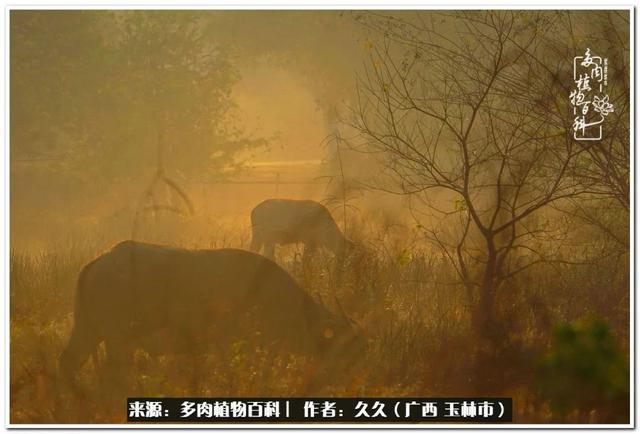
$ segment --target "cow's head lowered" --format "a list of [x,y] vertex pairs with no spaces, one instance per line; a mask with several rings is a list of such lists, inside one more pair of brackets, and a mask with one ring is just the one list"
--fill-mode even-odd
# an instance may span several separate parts
[[336,314],[314,300],[281,268],[269,259],[250,252],[232,249],[208,250],[186,250],[129,241],[121,243],[86,266],[81,272],[77,289],[73,330],[68,344],[60,358],[61,378],[70,381],[101,342],[105,344],[107,357],[105,369],[117,378],[130,366],[132,355],[136,348],[148,349],[150,353],[190,353],[215,355],[215,350],[235,340],[258,336],[262,345],[309,357],[334,366],[338,363],[348,365],[364,351],[364,340],[352,323],[343,314]]

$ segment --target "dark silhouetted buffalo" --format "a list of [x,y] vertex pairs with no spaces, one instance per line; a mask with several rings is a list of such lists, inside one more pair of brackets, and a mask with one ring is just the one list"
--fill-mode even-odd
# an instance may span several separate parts
[[59,359],[62,379],[73,382],[75,375],[101,342],[105,342],[106,352],[105,370],[120,373],[129,366],[135,349],[145,349],[151,354],[215,354],[217,348],[223,348],[236,340],[259,339],[258,344],[321,360],[340,359],[345,353],[362,353],[364,341],[345,315],[336,315],[314,300],[281,268],[269,259],[251,252],[233,249],[207,250],[186,250],[126,240],[84,267],[80,274],[75,304],[74,324],[69,342]]

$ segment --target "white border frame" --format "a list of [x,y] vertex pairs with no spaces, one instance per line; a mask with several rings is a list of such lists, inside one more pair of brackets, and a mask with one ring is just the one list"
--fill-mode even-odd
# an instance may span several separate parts
[[5,345],[4,370],[5,398],[4,413],[5,429],[155,429],[159,430],[172,429],[362,429],[370,430],[383,429],[532,429],[624,429],[635,428],[636,411],[635,390],[635,263],[635,182],[630,185],[631,204],[630,239],[634,242],[630,252],[630,410],[630,422],[625,424],[460,424],[435,423],[431,424],[377,423],[345,423],[337,424],[321,423],[223,424],[177,424],[173,423],[139,424],[10,424],[10,372],[10,329],[9,325],[10,305],[9,297],[10,223],[10,175],[9,86],[10,72],[9,67],[10,11],[17,10],[59,9],[64,10],[82,9],[93,10],[120,9],[125,10],[141,9],[162,10],[184,9],[199,10],[365,10],[369,9],[388,10],[514,9],[519,10],[627,10],[630,14],[630,89],[631,179],[635,181],[635,38],[635,7],[628,4],[589,4],[591,0],[576,1],[572,4],[559,5],[549,0],[537,5],[502,1],[484,2],[480,0],[468,0],[462,4],[428,4],[414,0],[404,0],[402,4],[391,4],[386,0],[354,0],[350,2],[335,0],[331,3],[313,3],[301,4],[291,0],[280,0],[276,3],[271,3],[267,0],[255,0],[251,3],[238,4],[209,2],[201,0],[192,0],[186,5],[177,4],[169,0],[160,0],[156,3],[143,0],[138,3],[124,0],[116,0],[102,4],[85,4],[77,0],[68,0],[63,4],[57,4],[51,0],[42,0],[36,4],[20,4],[18,0],[11,4],[5,4],[4,29],[2,43],[4,50],[5,77],[3,93],[5,106],[4,127],[5,148],[3,156],[4,177],[0,177],[4,194],[4,231],[0,235],[0,243],[5,246],[0,252],[0,259],[4,265],[5,301],[4,317],[0,326],[0,331],[4,327]]

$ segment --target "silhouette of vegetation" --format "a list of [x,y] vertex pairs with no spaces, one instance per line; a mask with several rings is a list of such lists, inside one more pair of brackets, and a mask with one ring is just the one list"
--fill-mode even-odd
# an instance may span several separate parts
[[[393,224],[384,229],[384,220],[368,215],[352,220],[352,236],[359,244],[372,247],[365,257],[350,257],[339,280],[333,276],[334,258],[321,256],[303,268],[300,255],[281,253],[277,259],[307,293],[335,312],[341,312],[334,295],[348,316],[361,327],[368,342],[368,350],[360,355],[361,369],[345,378],[320,385],[316,395],[339,396],[473,396],[475,360],[471,351],[475,344],[475,332],[470,326],[471,313],[460,291],[452,291],[457,276],[442,256],[412,236],[401,233]],[[77,378],[85,399],[75,400],[60,413],[55,413],[57,358],[68,341],[72,323],[73,302],[78,273],[83,266],[105,250],[104,242],[60,244],[56,250],[40,255],[11,251],[11,421],[16,422],[123,422],[121,404],[109,404],[100,386],[101,364],[87,363]],[[607,318],[620,349],[608,366],[617,368],[600,372],[615,375],[623,362],[614,359],[628,352],[628,318],[617,296],[596,297],[603,285],[626,291],[615,261],[602,260],[598,266],[577,272],[568,264],[543,273],[524,271],[514,297],[498,307],[510,316],[511,331],[500,359],[484,366],[486,374],[494,380],[494,393],[514,398],[516,423],[560,422],[566,418],[547,409],[548,396],[531,393],[538,388],[539,356],[553,340],[553,325],[585,316],[589,312]],[[247,339],[238,339],[198,360],[178,355],[156,356],[137,350],[132,367],[132,385],[141,395],[204,396],[301,396],[309,377],[309,360],[299,356],[273,357],[268,346],[257,350]],[[210,235],[174,239],[175,246],[206,246],[248,248],[249,238],[235,238],[221,229]],[[590,402],[597,411],[590,417],[573,415],[578,422],[625,421],[624,414],[609,415],[610,401]],[[578,356],[552,370],[552,379],[571,369]],[[604,343],[584,353],[589,356],[610,344]],[[251,232],[247,226],[226,229],[232,232]],[[621,384],[613,376],[601,384]]]
[[[473,313],[473,327],[477,332],[478,382],[487,378],[483,367],[502,356],[498,349],[508,336],[510,327],[496,304],[498,299],[512,297],[514,278],[523,271],[549,264],[590,265],[592,257],[565,256],[569,220],[551,217],[553,211],[574,203],[609,205],[605,198],[621,196],[619,215],[626,216],[628,195],[624,172],[629,165],[625,106],[630,94],[623,81],[613,84],[615,94],[623,99],[621,117],[607,125],[610,132],[605,145],[610,153],[576,142],[567,120],[569,110],[568,92],[560,92],[566,84],[557,85],[560,76],[571,77],[573,53],[580,53],[575,44],[558,53],[564,35],[580,35],[582,44],[594,42],[593,50],[600,49],[597,36],[589,37],[589,26],[568,26],[566,15],[535,12],[524,14],[514,11],[466,11],[434,13],[428,20],[418,16],[399,16],[375,12],[360,16],[361,23],[381,37],[369,42],[370,61],[358,84],[358,98],[348,122],[359,135],[351,145],[362,152],[377,153],[392,183],[391,192],[411,197],[416,204],[414,216],[426,239],[439,248],[455,269]],[[617,59],[624,58],[627,49],[623,46],[607,46]],[[588,174],[584,168],[589,167],[599,175]],[[604,17],[618,18],[614,11]]]
[[[294,293],[348,321],[366,340],[354,362],[345,356],[335,360],[358,368],[318,372],[315,358],[304,352],[282,352],[261,338],[271,324],[246,328],[194,355],[167,350],[172,338],[138,344],[127,367],[129,396],[299,396],[312,395],[344,397],[512,396],[516,423],[628,423],[630,338],[630,44],[628,11],[452,11],[63,11],[11,10],[11,72],[10,420],[14,423],[124,423],[123,390],[115,391],[107,369],[109,350],[103,342],[76,373],[72,390],[63,391],[58,361],[72,334],[76,289],[81,269],[123,240],[131,239],[185,249],[258,248],[260,239],[252,237],[251,210],[270,199],[326,205],[319,230],[275,250],[266,242],[264,263],[290,276]],[[586,145],[572,139],[569,93],[574,58],[588,47],[609,59],[608,90],[615,109],[606,120],[603,141]],[[170,261],[143,276],[149,294],[185,268]],[[324,245],[335,252],[305,260],[302,243]],[[282,224],[297,213],[286,209],[274,219],[270,211],[263,220]],[[291,134],[289,144],[267,123],[280,121]],[[211,277],[206,266],[199,273],[185,293]],[[316,337],[333,335],[303,318]],[[246,277],[246,272],[225,268],[230,280]],[[283,225],[271,225],[271,241],[278,241]],[[257,178],[235,180],[240,162],[248,162],[241,174]],[[202,314],[201,300],[180,300]],[[128,293],[116,287],[104,296]],[[118,314],[130,305],[110,306]],[[300,319],[294,308],[285,314]]]
[[262,140],[251,139],[231,123],[233,105],[229,92],[239,77],[224,48],[203,37],[206,26],[197,12],[162,13],[151,11],[61,11],[46,13],[39,11],[13,11],[11,20],[12,46],[11,79],[13,136],[12,158],[26,159],[53,158],[65,161],[77,172],[90,173],[96,181],[110,182],[115,178],[137,178],[141,169],[155,166],[159,134],[163,137],[165,162],[177,171],[212,175],[231,162],[231,157],[244,148],[265,144]]
[[552,348],[540,363],[537,374],[537,385],[542,395],[549,400],[551,409],[554,413],[565,419],[572,411],[577,413],[575,420],[588,420],[591,411],[599,412],[600,420],[606,423],[629,418],[629,361],[619,348],[607,324],[601,320],[592,319],[561,324],[557,326],[554,332]]

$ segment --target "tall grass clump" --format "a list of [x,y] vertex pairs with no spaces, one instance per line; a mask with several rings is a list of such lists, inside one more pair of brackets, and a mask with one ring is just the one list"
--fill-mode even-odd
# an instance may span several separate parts
[[[625,414],[607,410],[629,398],[624,386],[623,368],[628,365],[628,276],[624,271],[624,259],[601,258],[597,267],[562,264],[533,268],[509,281],[508,295],[500,299],[496,310],[502,332],[498,347],[482,349],[492,356],[480,361],[468,300],[454,270],[442,253],[421,241],[414,231],[372,224],[350,225],[361,229],[348,235],[359,247],[341,261],[326,251],[307,258],[297,247],[280,248],[277,260],[315,300],[335,312],[343,312],[364,335],[368,344],[354,373],[320,385],[313,393],[318,396],[477,396],[479,389],[514,399],[514,421],[524,423],[540,423],[570,419],[575,422],[626,421]],[[100,350],[95,362],[87,363],[79,377],[83,399],[56,406],[56,374],[58,358],[68,338],[73,319],[73,305],[77,275],[84,265],[116,243],[107,236],[95,236],[92,241],[60,243],[46,250],[11,250],[11,358],[11,422],[16,423],[49,423],[64,422],[105,423],[124,422],[123,399],[109,403],[101,392],[101,363],[105,350]],[[192,358],[174,355],[152,356],[138,349],[132,368],[132,391],[141,396],[302,396],[310,393],[306,385],[314,369],[313,360],[273,352],[272,348],[255,348],[244,339],[211,353]],[[213,225],[215,232],[198,238],[176,238],[170,244],[192,248],[245,247],[248,243],[247,226]],[[571,372],[586,358],[598,366],[582,366],[586,371],[596,370],[593,377],[571,377],[573,382],[555,390],[547,382]],[[568,396],[569,391],[586,387],[597,392],[605,404],[586,403]],[[599,330],[558,324],[569,324],[588,315],[599,320]],[[486,384],[480,386],[473,374],[479,365],[486,374]]]

